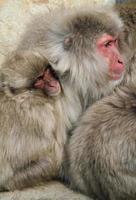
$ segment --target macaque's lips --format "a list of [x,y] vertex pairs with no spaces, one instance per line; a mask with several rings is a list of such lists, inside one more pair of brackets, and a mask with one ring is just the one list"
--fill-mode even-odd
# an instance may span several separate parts
[[114,80],[117,80],[121,78],[124,73],[123,74],[124,70],[124,65],[120,65],[120,66],[115,67],[111,69],[110,73],[110,77]]
[[111,79],[116,80],[118,80],[122,77],[123,73],[124,72],[118,73],[113,72],[111,73],[110,74]]
[[111,74],[111,78],[114,80],[119,80],[122,76],[122,74],[118,75],[120,74]]

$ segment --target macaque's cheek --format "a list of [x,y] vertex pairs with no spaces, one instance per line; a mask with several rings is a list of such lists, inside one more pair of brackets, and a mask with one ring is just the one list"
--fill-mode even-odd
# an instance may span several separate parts
[[97,45],[97,47],[98,51],[102,57],[103,57],[106,62],[108,66],[108,72],[110,79],[115,80],[117,80],[121,78],[124,73],[123,73],[125,69],[124,62],[122,57],[118,49],[117,38],[116,39],[109,35],[105,34],[98,40]]

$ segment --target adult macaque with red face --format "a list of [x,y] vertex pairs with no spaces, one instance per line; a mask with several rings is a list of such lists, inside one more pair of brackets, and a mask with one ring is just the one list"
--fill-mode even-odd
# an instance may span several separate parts
[[136,51],[133,51],[128,64],[127,71],[124,77],[124,84],[116,89],[114,93],[93,104],[85,113],[81,118],[77,124],[77,126],[74,130],[67,146],[67,164],[69,167],[69,171],[68,175],[72,186],[88,196],[103,200],[136,200]]
[[[125,67],[124,53],[126,49],[122,32],[124,31],[123,23],[112,9],[108,7],[94,8],[78,7],[78,8],[59,10],[57,9],[48,16],[46,15],[36,16],[28,26],[24,36],[17,49],[18,50],[30,50],[41,56],[46,55],[52,66],[58,75],[62,85],[66,83],[68,88],[67,83],[69,79],[71,80],[72,88],[76,88],[81,93],[83,106],[85,109],[87,105],[108,94],[113,91],[114,87],[120,83],[124,75]],[[110,11],[105,12],[105,8]]]

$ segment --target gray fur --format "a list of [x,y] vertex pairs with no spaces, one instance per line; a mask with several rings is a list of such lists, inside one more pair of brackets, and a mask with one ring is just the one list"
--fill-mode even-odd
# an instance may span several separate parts
[[132,200],[136,199],[136,136],[136,51],[130,60],[130,61],[124,82],[124,86],[119,87],[113,94],[100,100],[88,109],[77,125],[77,128],[74,130],[68,146],[69,174],[72,185],[87,195],[97,197],[103,200],[107,199],[110,200]]
[[[79,7],[71,9],[60,9],[56,10],[48,15],[36,16],[33,21],[29,24],[28,28],[18,48],[19,49],[24,50],[29,49],[38,54],[44,56],[46,55],[48,60],[52,65],[55,70],[59,73],[60,77],[66,77],[66,75],[69,75],[72,85],[77,88],[80,94],[86,102],[85,103],[85,107],[89,103],[95,101],[108,93],[114,89],[112,88],[119,84],[120,81],[113,81],[109,79],[108,72],[109,67],[102,57],[96,50],[96,42],[98,38],[100,38],[103,33],[108,33],[114,36],[117,35],[119,36],[123,30],[123,23],[119,18],[115,11],[108,7],[97,7]],[[121,39],[120,43],[121,51],[125,49],[124,44]],[[110,12],[104,12],[107,8]]]
[[[90,104],[104,96],[111,93],[115,87],[120,83],[123,77],[117,81],[110,80],[108,73],[109,66],[99,54],[96,48],[96,41],[104,32],[119,36],[123,29],[123,25],[117,14],[113,11],[105,12],[105,8],[91,8],[85,9],[81,8],[55,11],[48,16],[46,15],[37,16],[29,25],[15,53],[10,56],[5,62],[0,72],[0,84],[1,88],[0,99],[0,112],[2,113],[0,119],[1,128],[0,145],[0,188],[9,190],[20,189],[27,186],[38,185],[42,182],[51,179],[58,174],[63,158],[64,152],[64,148],[67,138],[66,132],[69,132],[86,108]],[[46,57],[58,75],[62,86],[62,93],[56,98],[48,98],[34,91],[27,90],[29,85],[37,67],[41,68],[46,62]],[[124,47],[123,38],[120,39],[120,52]]]
[[33,82],[36,78],[48,64],[47,60],[36,60],[31,54],[31,60],[25,51],[25,54],[21,53],[11,55],[8,57],[0,70],[0,84],[1,82],[0,90],[0,125],[1,129],[0,133],[0,190],[13,190],[17,188],[19,189],[30,186],[39,184],[57,176],[63,157],[63,149],[66,139],[64,120],[63,108],[60,104],[59,97],[50,98],[43,92],[33,88]]

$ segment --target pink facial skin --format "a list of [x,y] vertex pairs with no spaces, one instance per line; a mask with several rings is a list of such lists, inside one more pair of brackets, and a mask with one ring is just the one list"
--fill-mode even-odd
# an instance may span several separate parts
[[119,52],[118,47],[118,42],[117,38],[107,34],[103,34],[103,35],[97,42],[97,47],[100,54],[105,58],[107,63],[108,63],[109,69],[109,75],[111,79],[116,80],[120,79],[125,68],[123,60]]
[[34,88],[45,90],[47,94],[51,95],[49,96],[54,96],[60,93],[61,89],[60,83],[59,82],[53,75],[50,70],[51,69],[47,69],[38,76],[36,81],[34,85],[36,87]]

